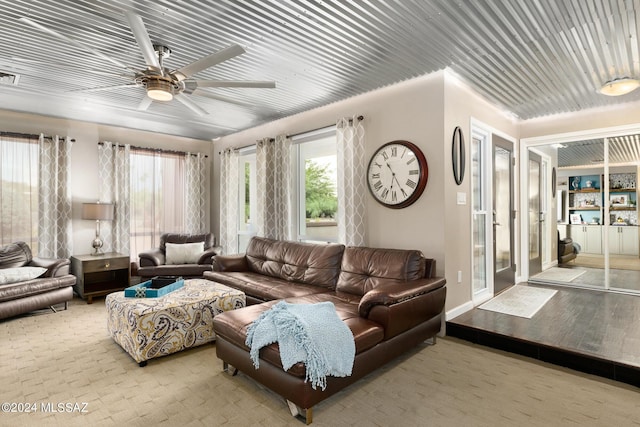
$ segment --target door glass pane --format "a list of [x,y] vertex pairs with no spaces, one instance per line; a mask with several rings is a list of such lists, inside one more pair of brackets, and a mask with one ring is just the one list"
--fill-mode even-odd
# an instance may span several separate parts
[[482,153],[482,140],[473,137],[471,145],[471,164],[472,186],[473,225],[473,292],[477,293],[487,289],[487,259],[486,246],[487,242],[486,231],[486,211],[484,207],[483,188],[482,178],[484,165]]
[[473,216],[473,288],[474,294],[487,288],[486,255],[486,234],[485,229],[486,215],[479,213],[475,213]]
[[509,268],[512,264],[510,223],[511,180],[510,182],[511,160],[510,152],[500,147],[495,147],[494,156],[495,218],[495,248],[496,256],[495,263],[497,271]]
[[529,260],[535,259],[540,257],[540,236],[539,232],[540,226],[540,197],[539,193],[540,173],[540,165],[537,161],[529,160],[529,199],[528,203],[529,229]]

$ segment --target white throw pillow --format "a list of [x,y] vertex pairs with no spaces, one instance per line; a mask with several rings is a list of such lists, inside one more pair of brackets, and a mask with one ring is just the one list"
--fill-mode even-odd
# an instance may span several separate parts
[[191,243],[177,244],[167,243],[165,244],[166,254],[166,264],[192,264],[197,262],[204,249],[204,242],[198,242],[196,243]]
[[7,284],[30,280],[38,277],[45,273],[47,269],[43,267],[33,267],[27,266],[25,267],[20,267],[0,269],[0,284]]

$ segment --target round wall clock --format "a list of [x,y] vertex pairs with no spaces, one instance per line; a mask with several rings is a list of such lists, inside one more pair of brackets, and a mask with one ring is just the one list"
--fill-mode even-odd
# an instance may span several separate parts
[[422,194],[426,186],[428,178],[428,166],[425,156],[417,146],[407,141],[392,141],[378,148],[371,158],[367,172],[367,184],[372,195],[378,202],[387,207],[397,209],[407,207],[416,201]]

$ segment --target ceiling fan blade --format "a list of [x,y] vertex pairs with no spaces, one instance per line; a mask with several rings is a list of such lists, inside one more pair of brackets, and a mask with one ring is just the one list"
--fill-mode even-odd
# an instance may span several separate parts
[[146,111],[152,103],[153,101],[150,97],[146,96],[145,96],[138,105],[137,110],[142,111]]
[[146,63],[148,66],[156,68],[162,72],[159,61],[147,30],[141,17],[129,11],[125,11],[124,13],[128,21],[137,43],[142,53]]
[[196,80],[197,87],[228,87],[251,88],[275,88],[277,84],[273,81],[233,81],[211,80]]
[[62,34],[44,26],[30,19],[22,16],[19,20],[40,30],[55,37],[60,39],[77,47],[93,54],[112,63],[117,66],[123,68],[128,68],[127,66],[120,62],[80,42],[70,38]]
[[238,44],[234,44],[198,60],[181,68],[176,70],[173,72],[178,80],[182,81],[203,70],[237,56],[246,52],[244,48]]
[[177,94],[173,97],[187,107],[200,116],[208,115],[208,112],[189,99],[187,96],[181,94]]
[[110,90],[120,88],[122,88],[139,87],[140,85],[136,83],[128,83],[130,84],[114,85],[104,86],[82,89],[71,90],[67,92],[94,92],[106,90]]

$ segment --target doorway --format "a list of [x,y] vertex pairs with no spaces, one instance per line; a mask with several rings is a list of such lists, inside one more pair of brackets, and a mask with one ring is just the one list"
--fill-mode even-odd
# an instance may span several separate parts
[[497,293],[515,284],[516,262],[514,192],[515,163],[514,142],[494,134],[491,130],[475,122],[472,126],[471,151],[472,219],[472,243],[473,247],[472,264],[473,271],[472,284],[472,300],[475,306],[491,298]]
[[[551,227],[543,228],[542,235],[554,236],[551,245],[542,244],[541,249],[543,254],[542,273],[531,263],[527,263],[528,272],[523,272],[531,283],[548,283],[626,293],[640,294],[640,239],[637,201],[640,195],[637,184],[640,173],[640,127],[611,128],[578,134],[549,136],[522,141],[528,154],[521,164],[523,170],[527,166],[528,181],[521,186],[522,192],[557,195],[557,215],[546,218]],[[534,208],[530,208],[526,223],[521,224],[528,230],[522,249],[530,252],[529,260],[522,255],[523,261],[531,261],[540,228],[535,226],[536,218]],[[531,188],[536,186],[535,170],[536,154],[541,154],[543,163],[547,158],[551,167],[557,171],[556,179],[542,185],[539,190]],[[528,196],[522,203],[522,209],[527,209],[526,204],[536,205]],[[563,257],[558,256],[560,241],[555,239],[562,239]],[[566,257],[567,239],[570,243],[570,257]],[[551,257],[552,262],[546,263],[544,256]]]

